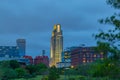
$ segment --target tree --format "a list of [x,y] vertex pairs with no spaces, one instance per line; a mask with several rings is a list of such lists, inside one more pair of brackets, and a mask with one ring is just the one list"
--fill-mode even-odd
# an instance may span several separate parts
[[50,68],[49,71],[48,80],[57,80],[59,77],[59,73],[58,69],[54,66]]
[[20,66],[20,64],[15,60],[11,60],[10,63],[10,67],[13,69],[19,68]]
[[37,71],[36,67],[34,66],[36,65],[27,65],[26,67],[26,71],[27,69],[30,75],[31,73],[31,75],[36,73]]
[[3,74],[2,79],[8,79],[6,80],[11,79],[17,78],[17,72],[14,70],[10,68],[3,68]]
[[9,61],[1,61],[0,64],[2,68],[10,68]]
[[34,66],[36,66],[37,74],[44,74],[46,72],[47,68],[47,66],[45,64],[41,63],[36,65]]
[[25,76],[26,74],[27,76],[27,71],[23,68],[16,68],[15,71],[17,72],[17,76],[20,78],[24,78]]
[[[102,30],[99,30],[101,31],[97,34],[96,34],[95,38],[97,39],[98,43],[98,48],[102,50],[105,50],[106,54],[109,53],[111,53],[111,58],[115,60],[119,60],[120,58],[120,46],[119,48],[120,44],[120,13],[116,13],[111,16],[104,19],[100,19],[99,22],[103,24],[108,24],[113,25],[113,28],[110,29],[106,32]],[[120,0],[107,0],[107,3],[111,5],[113,5],[111,6],[117,9],[120,9]]]
[[[94,66],[95,67],[94,71],[95,70],[94,76],[108,76],[112,78],[118,78],[119,80],[120,72],[120,63],[119,65],[120,61],[120,13],[114,13],[113,15],[104,19],[100,19],[99,22],[103,24],[106,24],[113,25],[113,28],[111,28],[107,31],[100,30],[100,32],[99,33],[95,35],[95,39],[96,38],[98,42],[97,41],[98,46],[98,50],[101,50],[99,51],[103,50],[105,52],[104,55],[108,55],[106,56],[110,55],[110,57],[107,57],[106,60],[105,58],[103,63],[100,63]],[[107,0],[107,4],[108,4],[115,8],[116,9],[120,9],[120,0]],[[111,54],[108,54],[109,53]]]

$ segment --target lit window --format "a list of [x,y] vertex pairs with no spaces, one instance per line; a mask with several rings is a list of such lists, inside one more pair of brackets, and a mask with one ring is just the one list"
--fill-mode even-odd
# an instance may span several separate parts
[[84,63],[87,61],[83,60],[83,64]]
[[96,54],[94,54],[94,57],[96,57]]
[[65,52],[65,55],[67,55],[67,52]]

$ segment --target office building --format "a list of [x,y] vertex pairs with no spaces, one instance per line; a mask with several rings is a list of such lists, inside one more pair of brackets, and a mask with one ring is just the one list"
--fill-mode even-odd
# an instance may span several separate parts
[[21,57],[25,56],[26,44],[26,40],[24,39],[17,39],[16,43],[17,41],[17,45],[19,48],[19,54]]
[[50,66],[57,66],[55,65],[59,62],[61,62],[61,56],[63,49],[63,37],[62,33],[61,26],[60,24],[56,24],[58,25],[54,25],[54,28],[52,32],[51,43],[51,48],[50,52],[51,50],[50,55]]

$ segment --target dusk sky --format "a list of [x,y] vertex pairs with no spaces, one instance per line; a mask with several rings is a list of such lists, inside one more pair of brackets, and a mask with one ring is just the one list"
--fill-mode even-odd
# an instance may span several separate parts
[[46,50],[46,55],[48,55],[49,57],[50,51],[50,41],[53,28],[54,25],[57,24],[61,24],[61,27],[63,31],[64,43],[64,49],[67,47],[75,46],[79,46],[80,44],[84,44],[87,46],[94,46],[97,44],[93,36],[92,38],[92,34],[97,33],[100,28],[105,30],[109,27],[108,26],[104,27],[106,25],[99,24],[98,19],[104,18],[111,15],[115,12],[115,8],[111,8],[111,6],[106,4],[106,0],[0,0],[0,46],[7,46],[16,45],[16,39],[21,38],[26,39],[26,54],[34,57],[37,55],[41,55],[41,53],[43,49]]

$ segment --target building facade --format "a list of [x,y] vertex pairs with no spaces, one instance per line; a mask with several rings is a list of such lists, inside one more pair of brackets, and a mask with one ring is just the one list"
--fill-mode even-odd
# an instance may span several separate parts
[[34,60],[34,64],[36,64],[34,65],[42,63],[45,64],[48,68],[49,66],[49,60],[48,56],[36,56]]
[[19,53],[21,57],[25,56],[26,46],[26,40],[24,39],[17,39],[16,43],[17,41],[17,45],[19,48]]
[[98,52],[93,48],[95,47],[77,47],[71,50],[71,65],[75,67],[76,66],[81,65],[79,64],[89,63],[93,62],[99,59],[103,60],[104,56],[103,57],[103,52]]
[[25,54],[25,43],[26,45],[25,39],[19,39],[16,41],[17,45],[15,46],[0,46],[0,57],[12,58],[17,57],[23,57]]
[[63,38],[62,34],[61,25],[59,24],[55,25],[54,24],[54,28],[52,32],[51,43],[51,48],[50,52],[51,50],[50,55],[50,66],[57,66],[55,65],[59,62],[61,62],[61,56],[63,49]]
[[19,54],[19,48],[16,46],[0,46],[0,57],[11,58],[16,57],[20,57]]
[[32,56],[26,56],[28,55],[25,56],[22,58],[29,59],[31,65],[32,63],[33,65],[33,60]]

